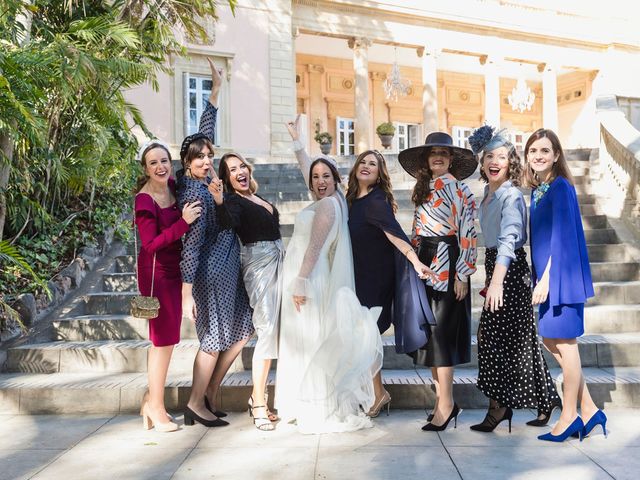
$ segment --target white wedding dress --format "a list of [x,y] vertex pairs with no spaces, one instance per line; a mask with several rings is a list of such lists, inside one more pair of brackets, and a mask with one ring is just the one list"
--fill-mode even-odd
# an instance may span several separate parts
[[[351,245],[347,223],[347,206],[343,193],[337,192],[332,196],[319,200],[303,210],[296,217],[293,234],[287,249],[283,270],[284,294],[282,303],[281,326],[276,386],[276,408],[284,421],[295,421],[301,433],[322,433],[351,431],[372,426],[371,419],[364,414],[372,406],[374,399],[372,377],[382,366],[382,345],[377,326],[377,318],[382,310],[378,307],[370,309],[361,306],[354,292],[354,278]],[[307,299],[300,312],[296,311],[292,298],[294,294],[305,295]]]

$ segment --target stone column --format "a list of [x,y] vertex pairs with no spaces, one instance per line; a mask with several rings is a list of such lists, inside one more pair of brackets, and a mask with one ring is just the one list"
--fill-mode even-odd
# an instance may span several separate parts
[[268,30],[269,34],[269,77],[270,119],[271,161],[280,161],[291,158],[291,140],[284,123],[295,117],[296,107],[295,65],[294,40],[292,36],[292,13],[290,0],[268,0],[269,22]]
[[484,65],[485,75],[485,122],[493,127],[500,128],[500,110],[501,106],[500,91],[500,81],[498,71],[498,59],[492,56],[483,55],[480,59],[480,63]]
[[371,44],[370,39],[359,37],[354,37],[348,40],[349,48],[353,49],[353,59],[355,79],[355,118],[354,126],[355,140],[354,144],[356,154],[369,148],[371,132],[370,119],[369,92],[368,59],[368,48]]
[[419,47],[417,51],[418,56],[422,58],[422,75],[423,93],[422,97],[423,119],[423,133],[425,137],[430,133],[438,130],[438,107],[437,84],[437,67],[436,62],[439,51],[434,48]]
[[550,129],[557,133],[559,126],[557,96],[557,70],[552,66],[548,64],[540,64],[538,67],[538,71],[542,73],[543,95],[542,103],[543,109],[543,128]]

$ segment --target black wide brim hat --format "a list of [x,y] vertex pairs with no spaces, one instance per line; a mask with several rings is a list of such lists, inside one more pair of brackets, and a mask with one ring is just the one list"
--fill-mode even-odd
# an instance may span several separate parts
[[429,149],[433,147],[446,147],[453,151],[450,168],[451,173],[457,180],[462,180],[472,175],[477,168],[478,164],[475,156],[471,150],[453,145],[453,141],[451,136],[444,132],[433,132],[426,137],[424,145],[414,147],[406,149],[399,153],[399,161],[404,170],[415,178],[417,178],[419,170],[427,166]]

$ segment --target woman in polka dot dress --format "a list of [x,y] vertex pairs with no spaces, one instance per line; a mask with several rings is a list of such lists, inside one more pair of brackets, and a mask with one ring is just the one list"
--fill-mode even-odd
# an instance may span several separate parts
[[214,177],[213,182],[219,182],[213,169],[214,148],[212,142],[215,127],[217,110],[209,103],[202,116],[199,133],[187,137],[183,142],[180,153],[184,174],[178,181],[178,202],[180,206],[198,201],[203,209],[200,218],[192,223],[184,239],[180,267],[182,275],[182,310],[185,317],[195,321],[200,347],[194,362],[191,394],[184,414],[185,424],[193,425],[194,421],[210,427],[229,425],[220,418],[227,414],[217,410],[215,405],[218,389],[226,373],[254,331],[251,320],[252,312],[242,278],[240,268],[239,243],[233,230],[221,228],[217,219],[214,201],[207,188],[210,174]]
[[481,178],[488,183],[479,210],[480,225],[485,238],[486,296],[478,330],[478,358],[479,370],[477,386],[491,401],[484,422],[470,427],[473,431],[489,432],[506,419],[511,432],[512,408],[536,408],[549,412],[560,400],[542,353],[534,319],[531,292],[531,275],[525,251],[527,216],[523,194],[517,189],[522,171],[520,159],[514,147],[500,131],[496,133],[492,127],[485,125],[474,132],[469,141],[475,154],[480,154]]

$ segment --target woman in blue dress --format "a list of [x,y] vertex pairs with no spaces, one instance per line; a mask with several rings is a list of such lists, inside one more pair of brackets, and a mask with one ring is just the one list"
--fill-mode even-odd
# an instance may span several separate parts
[[200,122],[200,132],[184,139],[180,152],[184,175],[178,180],[177,192],[179,208],[199,200],[202,211],[201,216],[191,224],[184,238],[180,267],[182,278],[182,311],[184,316],[195,322],[200,346],[194,362],[191,394],[184,413],[185,425],[192,425],[196,422],[208,427],[225,426],[229,423],[221,419],[226,413],[215,409],[218,390],[226,373],[254,331],[252,323],[252,312],[241,274],[239,243],[234,230],[220,226],[216,213],[213,196],[208,191],[209,177],[213,176],[214,182],[219,183],[213,168],[214,148],[212,142],[215,129],[217,109],[208,102]]
[[[589,434],[596,425],[601,425],[605,433],[606,416],[594,404],[584,380],[576,337],[584,334],[584,302],[594,294],[585,238],[573,180],[558,137],[552,130],[539,129],[531,135],[524,148],[528,164],[524,175],[526,185],[532,188],[530,211],[530,225],[532,260],[535,286],[533,293],[533,303],[539,305],[539,331],[545,346],[555,357],[563,371],[563,406],[560,418],[550,433],[537,437],[542,440],[560,442],[573,435],[581,438]],[[576,412],[579,403],[582,416]]]

